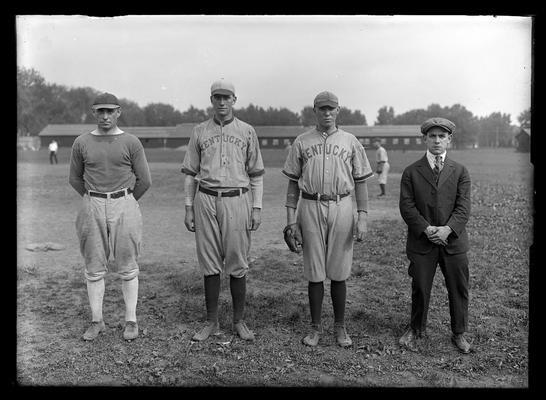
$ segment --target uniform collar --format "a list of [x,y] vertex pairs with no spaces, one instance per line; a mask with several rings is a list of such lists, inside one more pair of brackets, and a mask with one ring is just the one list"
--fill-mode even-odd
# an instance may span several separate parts
[[124,133],[124,131],[120,129],[120,128],[116,126],[115,130],[107,134],[104,134],[99,131],[98,128],[92,131],[91,134],[99,136],[105,136],[118,135]]
[[315,128],[317,132],[323,136],[329,136],[334,134],[338,132],[339,130],[338,126],[336,124],[336,128],[331,133],[327,133],[319,129],[318,124]]
[[229,124],[234,121],[235,117],[233,116],[228,120],[224,121],[222,124],[221,120],[220,122],[214,115],[213,120],[216,124],[220,126],[224,126]]

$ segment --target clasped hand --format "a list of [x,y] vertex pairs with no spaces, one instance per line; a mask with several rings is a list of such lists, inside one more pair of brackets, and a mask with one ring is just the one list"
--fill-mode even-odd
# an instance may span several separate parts
[[449,226],[428,226],[425,231],[426,236],[432,243],[444,246],[447,245],[447,239],[452,231]]

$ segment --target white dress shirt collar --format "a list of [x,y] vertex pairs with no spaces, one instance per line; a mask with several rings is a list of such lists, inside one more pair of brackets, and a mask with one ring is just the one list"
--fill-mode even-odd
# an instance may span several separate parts
[[[431,168],[434,169],[435,165],[435,161],[436,155],[432,154],[429,150],[427,150],[426,155],[428,161]],[[442,163],[444,163],[447,152],[448,151],[444,151],[440,156],[442,157]]]

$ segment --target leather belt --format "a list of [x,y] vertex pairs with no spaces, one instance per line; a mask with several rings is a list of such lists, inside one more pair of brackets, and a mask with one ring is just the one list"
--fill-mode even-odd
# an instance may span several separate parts
[[200,191],[206,194],[218,197],[232,197],[239,196],[247,192],[248,190],[249,189],[245,187],[238,189],[223,191],[218,191],[199,186],[199,191]]
[[333,195],[317,194],[319,193],[314,194],[310,194],[302,191],[302,197],[305,199],[311,200],[330,201],[338,201],[343,198],[349,195],[350,193],[341,194],[337,195]]
[[133,190],[129,188],[130,189],[123,189],[119,191],[107,193],[104,193],[92,191],[88,191],[89,196],[104,198],[113,198],[113,199],[125,196],[126,194],[128,195],[134,192],[133,191]]

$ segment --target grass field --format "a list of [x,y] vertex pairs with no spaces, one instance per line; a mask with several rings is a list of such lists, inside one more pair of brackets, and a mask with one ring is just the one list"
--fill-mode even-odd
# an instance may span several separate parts
[[[470,355],[462,355],[451,345],[447,296],[440,270],[436,275],[430,307],[427,339],[417,354],[400,350],[397,341],[409,320],[410,283],[404,249],[406,229],[398,210],[399,180],[403,168],[421,156],[422,152],[389,152],[391,168],[386,198],[375,198],[379,190],[375,177],[369,181],[370,196],[368,234],[363,243],[355,243],[353,273],[348,282],[347,327],[354,344],[346,350],[336,346],[333,336],[333,318],[327,282],[323,312],[325,335],[316,349],[300,344],[309,322],[307,287],[302,275],[302,256],[288,252],[283,241],[285,179],[279,174],[287,152],[276,150],[263,150],[266,168],[262,225],[253,237],[247,294],[246,321],[257,336],[255,344],[246,344],[231,333],[231,301],[227,279],[223,278],[220,305],[222,334],[199,344],[189,340],[205,317],[202,277],[197,264],[194,235],[184,228],[183,189],[180,165],[184,153],[170,150],[146,150],[154,184],[140,201],[144,222],[138,313],[141,336],[129,344],[122,339],[124,309],[120,279],[113,273],[107,276],[104,309],[107,332],[90,344],[80,338],[90,320],[82,262],[73,225],[81,199],[68,184],[69,149],[60,148],[58,165],[49,165],[47,150],[18,153],[17,206],[17,345],[16,383],[20,385],[211,386],[282,386],[527,388],[529,384],[529,248],[533,240],[532,170],[528,154],[517,153],[512,149],[485,149],[450,152],[452,158],[467,165],[472,178],[472,213],[468,226],[470,241],[470,301],[469,336],[476,350]],[[24,249],[29,243],[55,242],[67,247],[59,251],[34,252]],[[373,161],[373,150],[367,154]]]

